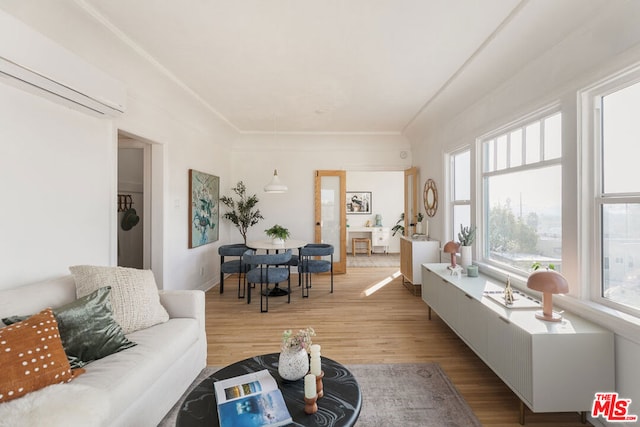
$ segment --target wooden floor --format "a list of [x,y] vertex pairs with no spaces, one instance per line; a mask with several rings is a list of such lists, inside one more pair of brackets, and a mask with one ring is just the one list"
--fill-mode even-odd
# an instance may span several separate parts
[[[291,304],[287,304],[286,297],[269,298],[269,313],[259,313],[260,298],[254,293],[251,304],[237,297],[237,279],[234,275],[225,280],[225,291],[221,296],[218,286],[206,293],[206,324],[208,339],[208,365],[222,366],[259,354],[279,352],[280,338],[285,329],[295,330],[311,326],[318,333],[313,342],[322,345],[322,355],[345,364],[404,363],[437,362],[442,367],[484,426],[519,426],[519,400],[511,391],[435,314],[428,321],[426,305],[419,296],[415,296],[404,287],[397,268],[351,268],[347,274],[334,276],[334,294],[329,293],[329,276],[313,276],[313,285],[310,298],[302,299],[296,275],[292,275],[292,289]],[[526,426],[583,426],[577,413],[534,414],[526,409]]]

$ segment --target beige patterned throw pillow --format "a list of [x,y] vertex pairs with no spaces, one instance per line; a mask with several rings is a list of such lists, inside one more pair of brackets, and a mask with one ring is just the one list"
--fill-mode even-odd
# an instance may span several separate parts
[[93,292],[101,287],[111,286],[110,298],[114,317],[126,334],[161,323],[165,322],[170,318],[164,307],[160,304],[157,286],[152,271],[121,267],[85,266],[73,266],[69,268],[75,279],[77,297],[80,298]]

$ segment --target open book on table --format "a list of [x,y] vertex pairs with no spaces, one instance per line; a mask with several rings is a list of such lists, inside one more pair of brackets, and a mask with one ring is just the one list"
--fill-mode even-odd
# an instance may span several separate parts
[[283,395],[278,388],[277,383],[266,369],[261,371],[214,382],[214,386],[218,407],[220,427],[254,427],[267,426],[271,427],[287,425],[293,421],[284,401]]

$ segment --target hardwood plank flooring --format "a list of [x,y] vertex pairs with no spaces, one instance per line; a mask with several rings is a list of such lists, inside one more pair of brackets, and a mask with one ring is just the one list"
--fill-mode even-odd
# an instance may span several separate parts
[[[347,274],[334,276],[334,294],[329,293],[329,275],[314,275],[310,298],[302,298],[296,275],[292,275],[292,288],[291,303],[287,304],[287,297],[274,297],[269,299],[269,313],[259,313],[259,294],[254,290],[251,304],[237,297],[237,276],[225,278],[225,292],[221,295],[217,286],[206,293],[206,325],[208,340],[208,364],[222,366],[259,354],[278,352],[282,333],[286,329],[301,329],[311,325],[317,332],[314,342],[322,345],[322,355],[346,364],[407,363],[438,362],[485,427],[519,427],[519,400],[513,393],[449,328],[435,313],[428,320],[427,307],[419,296],[414,296],[403,284],[397,268],[350,268]],[[532,413],[526,409],[526,425],[530,427],[547,426],[582,427],[578,413]]]

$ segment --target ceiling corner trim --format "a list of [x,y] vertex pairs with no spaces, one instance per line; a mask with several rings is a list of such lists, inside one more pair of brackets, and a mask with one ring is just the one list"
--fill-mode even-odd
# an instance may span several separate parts
[[142,58],[147,61],[162,74],[169,79],[208,110],[234,130],[240,133],[240,129],[227,119],[223,114],[218,111],[163,65],[110,21],[102,14],[92,6],[88,4],[85,0],[74,0],[76,4],[93,18],[110,31],[119,39],[129,47]]
[[402,129],[403,135],[408,129],[428,107],[436,99],[456,80],[473,61],[477,57],[484,51],[499,34],[524,8],[531,0],[521,0],[511,11],[508,15],[489,35],[480,45],[448,79],[420,108],[416,113],[407,123]]

